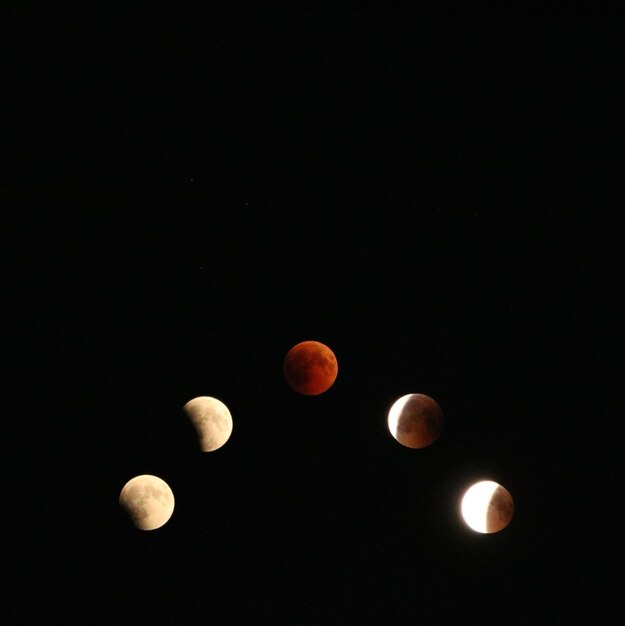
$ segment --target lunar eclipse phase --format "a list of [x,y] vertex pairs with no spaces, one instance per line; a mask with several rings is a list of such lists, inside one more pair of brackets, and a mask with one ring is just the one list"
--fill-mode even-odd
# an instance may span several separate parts
[[[390,433],[403,446],[415,449],[427,447],[439,438],[444,422],[443,411],[434,399],[424,394],[412,393],[398,398],[389,409],[387,420]],[[285,357],[283,367],[285,379],[294,391],[303,395],[319,395],[331,387],[337,377],[338,367],[335,355],[326,344],[315,341],[303,341],[292,347]],[[130,518],[135,527],[142,530],[152,530],[162,527],[170,518],[174,509],[174,497],[172,491],[165,481],[156,476],[140,475],[128,481],[120,493],[119,502]],[[495,533],[505,528],[511,521],[514,510],[514,503],[510,494],[505,488],[493,481],[482,481],[471,486],[464,494],[460,507],[463,519],[472,530],[484,534]],[[207,396],[199,396],[190,400],[183,406],[183,410],[196,430],[201,450],[207,452],[217,450],[227,442],[233,430],[232,416],[226,405],[218,399]]]
[[511,494],[504,487],[493,481],[486,480],[474,484],[464,493],[461,504],[461,513],[466,524],[473,530],[477,532],[487,534],[499,532],[509,524],[514,512],[514,504]]
[[330,348],[324,344],[316,341],[303,341],[292,347],[285,356],[283,367],[284,377],[291,388],[298,393],[304,395],[318,395],[328,390],[335,382],[338,372],[338,365],[336,357]]
[[155,530],[169,521],[174,509],[174,495],[168,484],[159,477],[151,475],[139,475],[128,481],[122,489],[119,498],[120,506],[126,511],[135,527],[142,530]]
[[427,447],[436,441],[439,437],[443,426],[444,418],[443,412],[437,402],[430,397],[423,394],[414,393],[402,396],[392,405],[389,411],[387,421],[389,430],[393,437],[401,444],[407,447],[415,449]]
[[231,414],[227,406],[215,397],[201,396],[192,399],[184,405],[183,410],[189,418],[197,433],[200,449],[204,452],[215,451],[224,445],[230,437],[233,429],[233,422]]

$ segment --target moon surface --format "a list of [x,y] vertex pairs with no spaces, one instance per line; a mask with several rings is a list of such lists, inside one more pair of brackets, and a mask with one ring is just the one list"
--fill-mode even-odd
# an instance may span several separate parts
[[316,341],[304,341],[292,347],[286,355],[283,366],[283,370],[286,381],[293,390],[303,395],[318,395],[328,390],[335,382],[338,372],[338,365],[336,357],[330,348],[324,344]]
[[139,475],[128,481],[122,489],[119,498],[120,505],[126,512],[135,526],[142,530],[152,530],[162,527],[170,518],[174,509],[174,495],[168,484],[159,477],[151,475]]
[[426,447],[435,442],[440,435],[443,426],[444,418],[443,412],[437,402],[427,395],[414,393],[402,396],[392,405],[389,411],[387,420],[390,433],[399,443],[407,447],[416,449]]
[[464,494],[461,504],[461,512],[465,522],[473,530],[480,533],[496,533],[505,528],[511,521],[514,510],[514,504],[511,494],[502,486],[494,481],[486,480],[474,484]]
[[189,418],[197,433],[201,451],[208,452],[216,450],[224,445],[230,437],[233,429],[233,422],[231,414],[227,406],[215,397],[201,396],[192,399],[184,405],[183,410]]

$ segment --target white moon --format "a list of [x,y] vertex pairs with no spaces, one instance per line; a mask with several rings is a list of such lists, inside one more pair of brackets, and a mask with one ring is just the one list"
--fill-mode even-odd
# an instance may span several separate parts
[[194,398],[184,405],[183,410],[191,421],[197,433],[201,451],[208,452],[216,450],[224,445],[230,437],[233,429],[233,421],[230,411],[224,403],[215,398],[202,396]]
[[482,533],[492,533],[500,531],[510,523],[513,514],[514,504],[511,495],[504,487],[493,481],[486,480],[474,484],[464,494],[461,504],[461,511],[463,519],[472,530]]
[[119,498],[120,505],[127,513],[136,527],[142,530],[152,530],[162,527],[170,518],[174,509],[174,498],[172,490],[167,483],[160,478],[152,475],[141,475],[133,478],[127,482],[121,491]]

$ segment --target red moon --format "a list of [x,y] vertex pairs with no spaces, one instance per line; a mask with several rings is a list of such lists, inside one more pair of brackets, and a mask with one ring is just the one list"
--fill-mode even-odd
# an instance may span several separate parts
[[442,429],[444,418],[442,410],[435,400],[425,394],[408,394],[398,399],[391,408],[388,415],[388,427],[394,438],[401,444],[407,447],[416,449],[427,447],[438,439]]
[[315,341],[303,341],[290,349],[285,358],[283,366],[283,370],[286,381],[293,390],[303,395],[318,395],[329,389],[337,379],[338,369],[337,360],[333,352],[325,344]]

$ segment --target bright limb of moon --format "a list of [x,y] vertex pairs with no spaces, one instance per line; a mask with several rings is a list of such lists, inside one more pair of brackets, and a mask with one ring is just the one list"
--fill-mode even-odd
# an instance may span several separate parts
[[184,405],[183,410],[190,420],[197,432],[200,448],[203,452],[210,452],[216,450],[224,445],[230,437],[233,429],[233,422],[231,414],[227,406],[215,397],[201,396],[192,399]]
[[466,524],[473,530],[480,533],[492,533],[500,531],[508,525],[512,517],[514,506],[511,494],[503,487],[494,481],[486,480],[474,484],[467,490],[463,496],[461,504],[461,514]]
[[469,527],[478,532],[483,533],[487,533],[487,518],[488,504],[492,495],[498,487],[498,483],[491,481],[481,481],[470,487],[463,496],[461,507],[462,516]]
[[135,526],[142,530],[153,530],[161,527],[169,520],[173,512],[175,503],[172,490],[166,482],[157,476],[149,475],[140,475],[129,480],[122,489],[119,498],[120,505],[126,512]]
[[397,438],[397,435],[399,418],[406,404],[410,398],[410,393],[409,395],[405,395],[400,398],[394,403],[389,411],[387,421],[389,430],[393,436],[393,437]]

